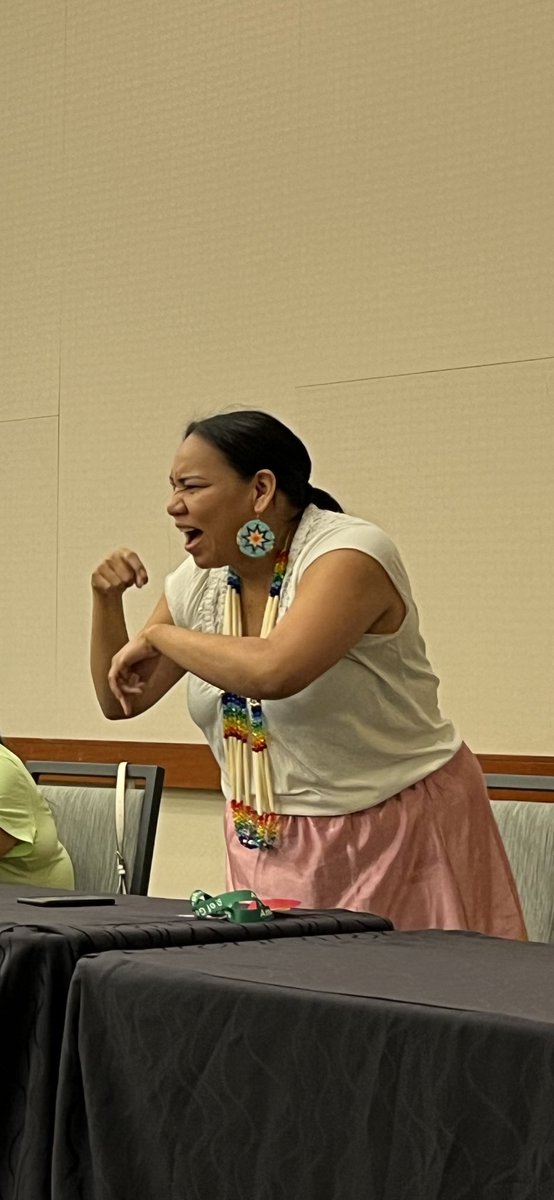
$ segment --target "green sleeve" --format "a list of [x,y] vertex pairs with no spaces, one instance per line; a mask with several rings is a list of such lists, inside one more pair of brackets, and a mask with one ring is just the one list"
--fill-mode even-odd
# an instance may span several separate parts
[[36,811],[36,786],[24,767],[2,757],[0,761],[0,828],[21,842],[33,844],[37,832]]

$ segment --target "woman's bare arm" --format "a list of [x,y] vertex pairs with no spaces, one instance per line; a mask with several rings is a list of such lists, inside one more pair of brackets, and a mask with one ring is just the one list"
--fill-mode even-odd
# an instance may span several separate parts
[[20,840],[14,837],[1,828],[0,829],[0,858],[4,857]]
[[149,659],[161,654],[219,688],[262,699],[278,699],[297,693],[335,664],[400,601],[399,595],[383,566],[359,550],[341,549],[324,554],[307,569],[298,587],[293,604],[267,639],[251,637],[239,638],[182,629],[173,625],[153,623],[115,657],[110,673],[110,684],[120,703],[134,698],[127,689],[125,676],[136,664],[143,671]]
[[[129,641],[123,606],[123,593],[131,586],[143,587],[148,581],[146,570],[138,555],[127,549],[116,550],[100,565],[92,575],[93,605],[90,658],[91,672],[96,693],[102,711],[108,719],[118,720],[141,714],[159,701],[185,674],[185,669],[162,655],[148,669],[144,689],[140,694],[132,697],[126,714],[109,687],[108,676],[113,658]],[[165,596],[162,596],[143,628],[156,624],[173,624]]]

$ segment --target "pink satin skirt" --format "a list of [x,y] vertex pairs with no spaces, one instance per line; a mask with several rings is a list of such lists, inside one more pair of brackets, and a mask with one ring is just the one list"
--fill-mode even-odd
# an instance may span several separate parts
[[267,852],[243,848],[235,835],[230,808],[226,805],[227,880],[229,889],[250,888],[262,899],[282,898],[299,900],[302,907],[319,909],[342,908],[384,915],[400,930],[435,928],[469,930],[506,938],[525,939],[527,935],[516,887],[492,811],[479,762],[464,744],[448,763],[419,782],[374,807],[343,816],[325,817],[283,816],[280,846]]

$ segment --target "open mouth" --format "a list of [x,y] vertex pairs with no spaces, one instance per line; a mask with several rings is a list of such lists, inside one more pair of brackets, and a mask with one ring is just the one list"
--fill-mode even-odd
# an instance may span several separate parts
[[196,528],[185,530],[185,547],[187,551],[193,550],[202,536],[202,531]]

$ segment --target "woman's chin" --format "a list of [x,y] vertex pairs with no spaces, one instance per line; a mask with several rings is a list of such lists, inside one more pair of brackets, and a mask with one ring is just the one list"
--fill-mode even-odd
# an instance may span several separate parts
[[193,545],[190,549],[186,547],[188,553],[193,559],[196,565],[203,569],[213,569],[228,565],[227,560],[219,554],[214,549],[199,542],[197,545]]

